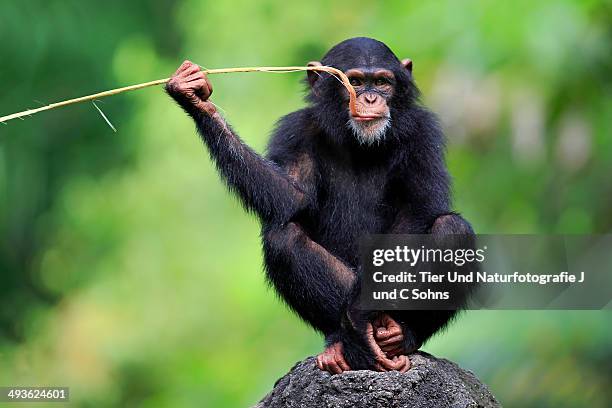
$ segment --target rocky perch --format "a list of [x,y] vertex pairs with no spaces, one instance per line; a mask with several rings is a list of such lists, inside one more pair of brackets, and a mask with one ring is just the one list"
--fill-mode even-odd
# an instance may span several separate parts
[[379,373],[371,371],[353,371],[333,376],[317,368],[313,356],[295,365],[291,371],[277,381],[272,391],[253,408],[307,408],[314,407],[319,408],[402,407],[429,407],[454,408],[481,407],[485,408],[501,406],[485,385],[479,381],[473,373],[462,369],[454,363],[444,359],[438,359],[426,353],[420,352],[409,356],[413,366],[408,372],[403,374],[396,372]]

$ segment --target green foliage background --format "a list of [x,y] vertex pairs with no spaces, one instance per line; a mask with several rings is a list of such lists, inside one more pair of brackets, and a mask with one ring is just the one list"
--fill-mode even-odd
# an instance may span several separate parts
[[[219,407],[253,405],[294,362],[321,350],[322,340],[290,313],[264,284],[257,223],[223,187],[189,120],[158,88],[109,98],[99,104],[119,132],[113,133],[91,105],[83,104],[0,125],[0,385],[70,385],[73,406],[194,406]],[[207,1],[185,0],[84,2],[74,1],[7,1],[0,3],[0,113],[6,114],[35,105],[168,76],[186,57],[206,67],[303,64],[319,57],[332,45],[350,36],[365,35],[383,40],[401,57],[413,58],[415,77],[424,94],[424,101],[441,116],[449,139],[448,163],[455,180],[455,205],[481,233],[607,233],[612,228],[611,49],[611,5],[609,1],[336,1]],[[423,347],[473,370],[508,407],[612,406],[612,334],[610,312],[488,312],[467,312],[445,333]],[[303,106],[301,74],[236,74],[212,77],[215,101],[246,141],[260,152],[277,117]]]

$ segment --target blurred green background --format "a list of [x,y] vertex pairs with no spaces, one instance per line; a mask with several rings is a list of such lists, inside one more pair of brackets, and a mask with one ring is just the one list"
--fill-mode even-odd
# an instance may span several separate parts
[[[322,339],[288,311],[264,283],[258,225],[223,187],[189,120],[158,87],[109,98],[98,104],[119,131],[114,134],[91,104],[81,104],[0,126],[0,385],[54,385],[71,387],[72,406],[183,406],[230,407],[254,405],[295,362],[322,349]],[[266,65],[303,65],[345,38],[364,34],[386,42],[400,58],[411,57],[425,103],[441,116],[449,140],[448,163],[454,177],[455,205],[481,233],[607,233],[612,229],[612,112],[611,81],[612,10],[610,1],[388,1],[231,2],[185,0],[84,2],[68,1],[0,2],[0,114],[120,86],[167,77],[186,57],[208,68]],[[429,342],[423,349],[472,369],[507,407],[612,407],[612,315],[608,312],[487,312],[466,312],[446,333]],[[277,117],[303,106],[302,74],[236,74],[211,77],[215,87],[213,98],[245,140],[261,152]]]

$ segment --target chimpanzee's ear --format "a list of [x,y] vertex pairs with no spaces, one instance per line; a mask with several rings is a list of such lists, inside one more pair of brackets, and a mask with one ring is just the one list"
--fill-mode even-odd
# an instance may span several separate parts
[[[311,87],[312,88],[319,77],[319,76],[318,72],[309,70],[308,72],[307,70],[307,75],[308,81]],[[308,67],[311,67],[322,66],[321,62],[317,61],[312,61],[307,64]]]
[[401,61],[402,66],[409,71],[410,74],[412,74],[412,70],[413,64],[411,59],[406,58]]

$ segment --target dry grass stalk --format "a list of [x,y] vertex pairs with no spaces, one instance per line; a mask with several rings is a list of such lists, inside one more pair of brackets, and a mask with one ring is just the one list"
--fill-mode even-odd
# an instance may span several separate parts
[[[313,71],[326,72],[338,78],[349,92],[349,108],[353,116],[359,116],[355,107],[356,96],[355,91],[351,85],[349,80],[343,72],[335,68],[327,66],[289,66],[285,67],[247,67],[212,69],[202,70],[207,74],[231,73],[244,72],[286,72]],[[46,105],[41,107],[27,110],[0,117],[0,122],[5,122],[10,120],[32,115],[40,112],[58,108],[65,106],[88,101],[92,101],[121,93],[158,85],[164,84],[171,78],[165,78],[157,80],[143,83],[110,90],[94,94]]]

